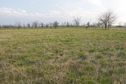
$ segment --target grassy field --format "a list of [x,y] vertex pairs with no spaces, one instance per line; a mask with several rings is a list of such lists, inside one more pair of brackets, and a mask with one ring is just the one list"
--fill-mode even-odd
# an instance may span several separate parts
[[10,29],[4,30],[6,29],[1,29],[0,32],[0,84],[126,84],[126,30],[124,29],[113,29],[109,30],[95,29],[87,29],[89,30],[83,29],[18,29]]

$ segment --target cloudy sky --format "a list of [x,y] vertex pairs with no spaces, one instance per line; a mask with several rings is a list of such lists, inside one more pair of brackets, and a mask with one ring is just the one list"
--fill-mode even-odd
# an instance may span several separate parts
[[108,10],[112,10],[116,15],[118,18],[118,19],[117,23],[121,24],[126,22],[126,0],[0,0],[0,24],[8,24],[23,23],[27,23],[35,21],[39,21],[47,23],[48,22],[56,21],[56,20],[61,22],[68,21],[72,21],[74,17],[75,18],[77,17],[81,18],[82,23],[83,22],[87,22],[89,21],[93,22],[96,21],[97,16],[101,14],[103,12]]

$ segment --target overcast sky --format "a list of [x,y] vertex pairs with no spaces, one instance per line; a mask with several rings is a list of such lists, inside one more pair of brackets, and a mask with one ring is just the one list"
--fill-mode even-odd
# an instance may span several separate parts
[[9,24],[22,23],[26,23],[35,21],[48,22],[56,21],[56,20],[61,22],[68,21],[72,21],[73,18],[80,17],[82,22],[86,22],[90,21],[92,22],[96,21],[97,16],[101,14],[103,12],[107,10],[111,10],[115,13],[118,18],[117,24],[118,23],[125,23],[126,21],[126,0],[0,0],[0,24]]

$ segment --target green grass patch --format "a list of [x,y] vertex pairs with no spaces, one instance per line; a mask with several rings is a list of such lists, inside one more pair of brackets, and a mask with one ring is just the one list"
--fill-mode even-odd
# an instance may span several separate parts
[[123,84],[125,82],[126,72],[126,30],[124,29],[112,29],[108,30],[96,29],[84,29],[80,28],[76,29],[72,28],[70,29],[64,28],[66,29],[4,29],[0,30],[0,84],[110,84],[119,83],[119,82]]

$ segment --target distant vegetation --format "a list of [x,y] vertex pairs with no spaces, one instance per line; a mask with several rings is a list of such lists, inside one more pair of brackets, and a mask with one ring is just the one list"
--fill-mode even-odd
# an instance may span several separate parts
[[[77,27],[70,29],[65,28],[63,29],[19,29],[21,30],[15,29],[4,29],[0,30],[0,84],[126,84],[126,33],[125,29],[111,29],[104,31],[106,30],[100,29],[82,29],[78,27]],[[55,27],[58,27],[56,26],[57,22],[55,22]],[[35,22],[34,25],[36,24]]]
[[31,23],[23,24],[19,23],[21,22],[14,24],[16,25],[0,25],[0,28],[60,28],[58,27],[62,28],[67,27],[67,28],[71,27],[69,28],[74,27],[78,27],[87,28],[85,29],[90,28],[103,28],[108,29],[112,27],[117,28],[115,27],[120,28],[126,27],[126,25],[121,26],[123,25],[118,25],[114,26],[113,23],[115,23],[116,19],[117,19],[113,12],[112,11],[108,11],[104,13],[99,16],[98,15],[97,22],[91,23],[92,22],[88,22],[82,23],[81,21],[81,17],[73,18],[73,21],[71,22],[66,21],[66,22],[61,23],[57,21],[51,22],[52,23],[47,23],[35,21]]

